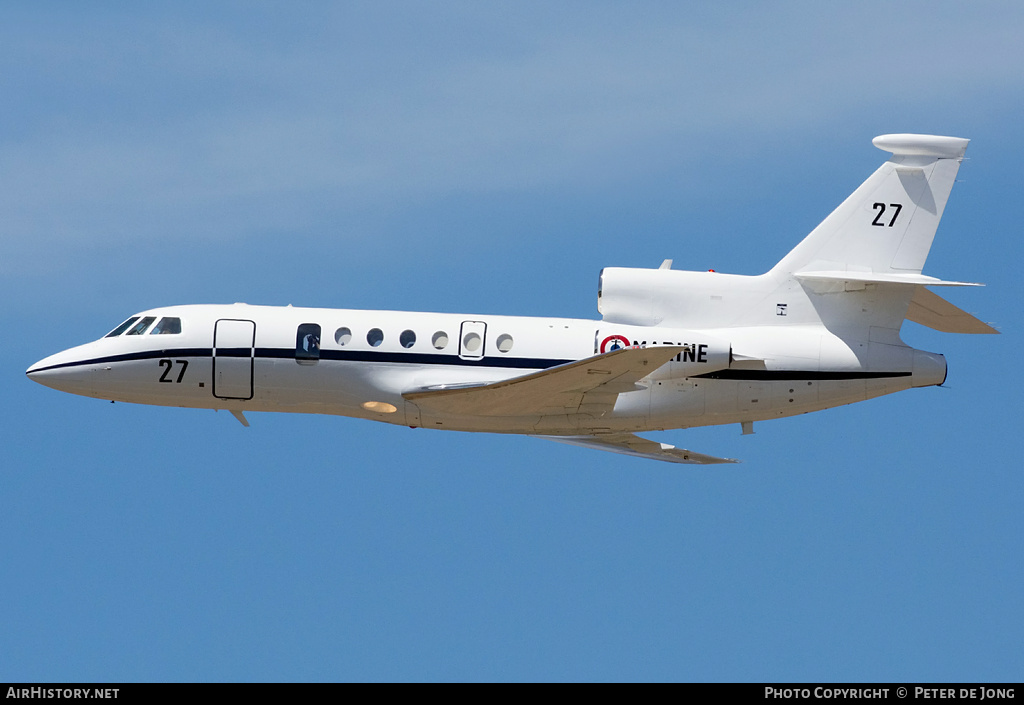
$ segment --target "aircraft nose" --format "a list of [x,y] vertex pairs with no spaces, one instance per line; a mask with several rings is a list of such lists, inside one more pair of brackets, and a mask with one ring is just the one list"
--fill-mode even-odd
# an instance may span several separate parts
[[51,367],[50,362],[54,356],[50,356],[31,365],[26,371],[27,376],[34,381],[42,383]]
[[54,389],[72,393],[89,395],[93,391],[94,383],[94,366],[83,364],[74,353],[73,349],[52,355],[37,362],[26,370],[26,375],[33,381]]
[[62,369],[59,355],[53,355],[39,361],[32,365],[26,370],[26,374],[31,380],[49,387],[60,388],[56,382],[63,376],[60,371]]

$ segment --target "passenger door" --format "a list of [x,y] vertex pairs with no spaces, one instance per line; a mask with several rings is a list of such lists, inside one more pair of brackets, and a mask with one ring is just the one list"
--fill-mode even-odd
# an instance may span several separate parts
[[255,323],[249,320],[221,319],[215,323],[213,354],[213,396],[218,398],[247,400],[253,398],[253,378],[255,331]]

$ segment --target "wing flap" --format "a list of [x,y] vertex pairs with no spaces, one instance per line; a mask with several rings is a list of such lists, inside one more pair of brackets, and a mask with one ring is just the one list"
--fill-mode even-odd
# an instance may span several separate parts
[[619,393],[636,390],[635,383],[667,362],[683,349],[679,346],[656,346],[643,348],[625,348],[518,377],[480,386],[452,389],[428,389],[405,392],[403,397],[416,404],[442,413],[495,416],[548,415],[586,413],[599,416],[611,410]]
[[628,433],[613,433],[611,434],[571,436],[534,436],[540,438],[567,444],[593,448],[600,450],[638,457],[682,464],[715,464],[738,463],[738,460],[707,455],[675,447],[671,445],[647,439]]
[[918,287],[915,291],[905,318],[928,327],[943,332],[969,334],[999,334],[997,330],[924,287]]

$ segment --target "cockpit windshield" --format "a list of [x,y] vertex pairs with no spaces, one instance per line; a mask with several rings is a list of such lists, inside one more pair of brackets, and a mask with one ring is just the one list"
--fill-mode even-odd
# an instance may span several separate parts
[[[123,334],[130,335],[143,335],[156,319],[156,316],[133,316],[106,335],[107,338],[119,336]],[[177,317],[162,317],[149,333],[152,335],[181,334],[181,319]]]
[[120,335],[139,319],[139,316],[134,316],[125,321],[105,336],[106,337],[116,337]]
[[155,317],[151,316],[147,316],[138,321],[137,323],[129,328],[126,335],[140,335],[144,333],[154,321]]

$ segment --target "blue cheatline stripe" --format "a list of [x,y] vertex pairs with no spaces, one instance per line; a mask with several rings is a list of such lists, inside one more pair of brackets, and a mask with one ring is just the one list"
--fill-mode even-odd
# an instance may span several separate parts
[[874,379],[905,377],[912,376],[911,372],[822,371],[821,371],[721,370],[692,377],[696,378],[747,381],[812,381]]
[[[481,359],[461,359],[458,355],[367,350],[331,350],[321,350],[320,359],[336,361],[502,368],[509,369],[545,369],[578,361],[571,359],[485,357]],[[742,381],[810,381],[878,379],[912,376],[911,372],[819,371],[721,370],[705,374],[690,376],[694,378]],[[137,352],[63,363],[33,370],[37,372],[97,364],[177,357],[182,358],[214,357],[214,350],[210,348],[180,348]],[[295,348],[216,348],[216,357],[248,358],[255,351],[255,359],[295,359]]]
[[[221,348],[215,348],[215,356],[223,358],[228,357],[247,358],[252,357],[253,351],[252,347],[233,347],[229,348],[225,347]],[[208,350],[206,356],[211,355]]]
[[123,354],[57,364],[33,370],[33,372],[37,372],[95,364],[175,357],[210,357],[211,353],[210,348],[183,348],[179,349],[166,349]]
[[[321,359],[337,361],[391,363],[398,364],[442,365],[522,369],[544,369],[577,361],[570,359],[485,357],[481,359],[465,360],[456,355],[415,353],[411,352],[321,350]],[[210,348],[180,348],[135,352],[57,364],[33,370],[37,372],[98,364],[176,357],[181,358],[193,358],[212,357],[215,351]],[[248,358],[255,352],[255,359],[295,359],[295,350],[291,348],[240,348],[216,348],[216,357]]]
[[[456,355],[435,353],[423,353],[368,350],[347,350],[321,349],[319,360],[404,364],[437,365],[525,369],[544,369],[577,361],[573,359],[490,357],[478,359],[462,359]],[[295,359],[295,350],[291,348],[256,348],[254,356],[258,359]],[[312,362],[317,358],[303,358],[303,362]],[[223,354],[219,348],[216,355]]]

